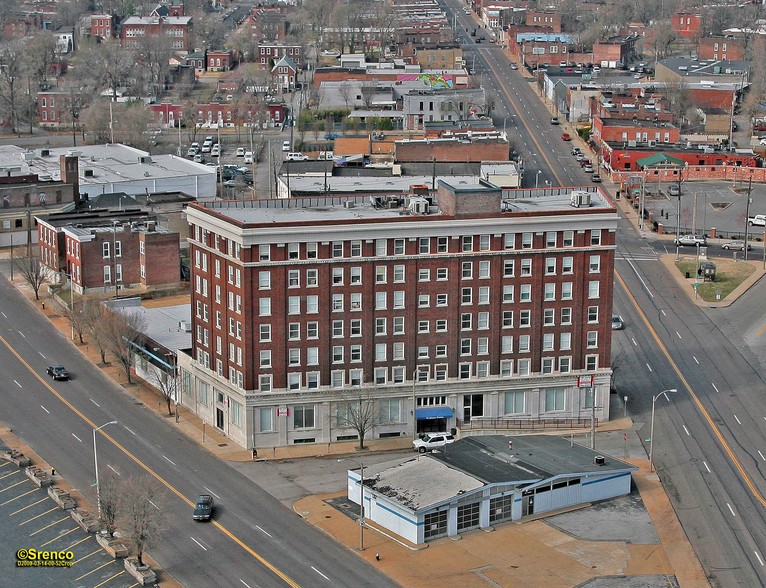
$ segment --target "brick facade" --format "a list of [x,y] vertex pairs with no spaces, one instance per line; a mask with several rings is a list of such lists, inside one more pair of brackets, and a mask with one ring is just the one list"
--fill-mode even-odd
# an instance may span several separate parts
[[701,33],[702,25],[702,17],[700,14],[687,12],[676,12],[671,17],[671,29],[680,36],[687,39],[693,38]]
[[731,37],[702,37],[699,41],[697,49],[697,55],[699,60],[732,61],[740,61],[745,59],[745,48],[741,40]]
[[436,139],[432,140],[398,141],[394,143],[394,157],[397,162],[456,162],[509,161],[509,145],[507,141],[498,139],[476,139],[467,143],[457,139]]

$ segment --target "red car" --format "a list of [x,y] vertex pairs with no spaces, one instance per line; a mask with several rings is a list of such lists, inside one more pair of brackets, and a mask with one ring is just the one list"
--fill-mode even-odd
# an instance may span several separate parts
[[572,139],[572,137],[567,133],[563,133],[561,136],[562,140],[567,141],[571,141]]

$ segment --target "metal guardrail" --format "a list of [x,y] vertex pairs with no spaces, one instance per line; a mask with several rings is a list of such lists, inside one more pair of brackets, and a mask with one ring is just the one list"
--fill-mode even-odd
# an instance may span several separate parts
[[[495,419],[475,418],[468,422],[458,420],[457,426],[463,430],[476,430],[491,429],[514,430],[543,429],[568,429],[575,428],[590,427],[591,423],[591,418],[534,419]],[[596,419],[596,426],[598,426],[598,419]]]

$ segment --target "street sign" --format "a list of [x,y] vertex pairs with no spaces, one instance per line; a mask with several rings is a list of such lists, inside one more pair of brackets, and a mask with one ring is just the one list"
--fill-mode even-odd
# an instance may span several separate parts
[[587,388],[593,386],[594,376],[592,375],[586,375],[582,376],[577,376],[577,384],[579,388]]
[[277,408],[277,416],[288,416],[289,412],[287,407],[285,406],[281,406]]

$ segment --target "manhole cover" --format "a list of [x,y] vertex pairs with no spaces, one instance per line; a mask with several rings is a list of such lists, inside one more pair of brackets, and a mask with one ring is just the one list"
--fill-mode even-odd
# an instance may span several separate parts
[[714,210],[718,211],[722,211],[729,207],[732,203],[724,202],[711,202],[710,205]]

